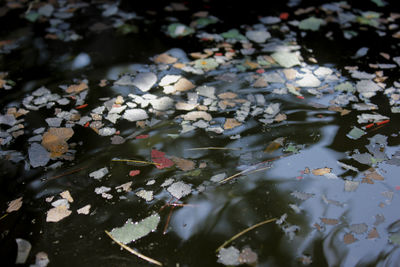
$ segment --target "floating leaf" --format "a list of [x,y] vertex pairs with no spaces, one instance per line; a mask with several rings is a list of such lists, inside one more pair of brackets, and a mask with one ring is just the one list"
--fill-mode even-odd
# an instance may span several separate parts
[[68,207],[64,205],[60,205],[51,209],[47,212],[46,222],[57,222],[69,216],[72,212],[73,211],[68,210]]
[[158,225],[161,217],[157,214],[153,214],[139,222],[133,223],[131,219],[128,219],[124,226],[117,228],[112,229],[110,233],[114,238],[123,244],[127,244],[135,241],[147,235],[151,232],[155,231]]
[[336,225],[340,222],[339,221],[338,219],[325,218],[321,218],[321,220],[324,224],[331,225]]
[[318,169],[313,169],[312,172],[314,175],[321,176],[331,172],[331,168],[320,168]]
[[354,128],[347,134],[347,137],[355,140],[359,139],[361,137],[366,134],[366,132],[356,127],[352,127]]
[[243,249],[242,250],[239,256],[239,260],[240,264],[254,265],[256,264],[258,260],[258,256],[251,248],[247,247]]
[[9,212],[17,211],[22,207],[23,201],[22,202],[23,197],[19,197],[21,198],[18,198],[14,200],[10,201],[9,205],[8,203],[8,207],[6,211],[6,212],[11,213]]
[[242,40],[246,40],[246,37],[244,35],[240,34],[240,32],[236,29],[232,29],[228,31],[221,34],[222,37],[228,39]]
[[276,52],[271,55],[271,56],[278,64],[286,68],[288,68],[292,67],[296,65],[300,65],[301,64],[299,60],[297,55],[295,53],[283,52]]
[[335,85],[335,90],[340,91],[354,92],[355,91],[355,87],[351,84],[353,83],[347,82],[345,82],[340,84],[336,86]]
[[179,181],[170,185],[167,189],[168,192],[173,196],[178,199],[179,199],[191,193],[191,185],[186,184],[180,181]]
[[315,31],[319,30],[320,26],[324,24],[326,22],[323,20],[313,16],[311,17],[310,17],[301,21],[300,22],[298,26],[300,30],[308,30]]
[[140,170],[132,170],[129,172],[129,176],[131,176],[132,177],[140,174]]
[[195,32],[195,30],[183,24],[179,23],[173,23],[169,25],[167,29],[167,33],[172,37],[174,38],[178,37],[182,37],[188,35],[189,35]]
[[223,127],[224,127],[225,131],[226,130],[232,129],[241,125],[243,124],[239,122],[236,119],[232,118],[227,118],[225,122]]
[[347,233],[344,235],[343,242],[346,244],[350,244],[355,242],[358,241],[351,233]]
[[91,206],[89,203],[88,205],[86,205],[83,207],[77,210],[78,215],[79,214],[83,214],[85,215],[89,214]]
[[51,157],[58,157],[67,152],[68,150],[68,145],[66,141],[67,141],[73,136],[74,132],[71,128],[50,128],[47,132],[43,134],[42,142],[42,146],[46,148],[50,153],[51,151]]
[[377,232],[376,228],[373,228],[373,229],[369,231],[367,238],[369,239],[373,239],[378,238],[380,237],[378,232]]
[[168,64],[172,64],[177,62],[177,58],[171,56],[165,53],[163,53],[159,55],[154,58],[154,62],[157,63]]
[[195,163],[193,161],[180,158],[176,157],[172,157],[171,159],[177,166],[179,168],[184,171],[189,171],[194,169],[195,167]]
[[218,262],[227,266],[236,266],[240,264],[239,260],[240,252],[239,250],[232,246],[231,246],[227,248],[223,248],[219,251],[218,258]]
[[17,255],[15,263],[18,264],[25,264],[26,261],[28,257],[32,247],[31,243],[25,239],[17,238],[16,241],[18,248]]
[[219,64],[217,62],[214,58],[209,58],[205,59],[199,59],[195,61],[194,60],[194,65],[196,68],[208,70],[212,70],[218,67]]
[[362,223],[358,224],[353,224],[349,226],[350,231],[354,233],[359,234],[365,233],[368,229],[368,227],[365,223]]
[[280,147],[283,146],[283,143],[285,139],[284,137],[281,137],[277,138],[270,143],[264,151],[266,153],[271,153],[275,151]]
[[154,149],[151,152],[151,157],[153,162],[157,163],[156,167],[159,169],[162,169],[170,167],[174,165],[174,162],[169,159],[165,157],[165,153]]
[[67,93],[78,93],[84,90],[88,89],[88,87],[87,83],[83,82],[79,83],[81,84],[73,85],[69,86],[66,90]]

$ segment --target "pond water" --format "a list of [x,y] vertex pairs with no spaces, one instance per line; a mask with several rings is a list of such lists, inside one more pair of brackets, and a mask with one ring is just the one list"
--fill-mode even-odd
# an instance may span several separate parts
[[[130,247],[166,266],[218,266],[229,265],[272,266],[397,266],[400,258],[399,168],[400,162],[398,129],[400,100],[398,26],[400,15],[389,6],[371,1],[361,6],[333,2],[303,3],[296,1],[277,3],[265,10],[253,2],[244,15],[241,7],[226,2],[166,3],[158,5],[94,1],[91,5],[78,1],[57,1],[41,2],[9,1],[1,7],[0,21],[9,27],[0,29],[0,80],[1,108],[0,126],[1,258],[6,265],[14,266],[18,252],[16,240],[27,240],[32,246],[22,264],[36,266],[60,266],[146,266],[152,264],[133,255],[111,240],[105,231]],[[241,235],[218,251],[225,241],[260,222],[266,223]],[[154,226],[146,224],[143,229],[126,230],[129,225],[143,226],[150,218],[157,218]]]

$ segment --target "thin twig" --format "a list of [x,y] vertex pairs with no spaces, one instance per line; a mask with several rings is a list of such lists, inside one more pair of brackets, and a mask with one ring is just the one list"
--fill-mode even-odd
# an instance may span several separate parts
[[8,213],[4,214],[4,215],[0,217],[0,220],[4,219],[9,213]]
[[175,206],[171,206],[170,211],[168,215],[167,219],[163,232],[164,236],[166,234],[167,230],[172,214],[174,207]]
[[169,206],[174,198],[173,196],[169,201],[162,206],[158,212],[159,214],[165,207]]
[[140,253],[126,245],[122,243],[117,240],[107,231],[104,232],[115,242],[123,248],[140,258],[145,260],[151,263],[155,264],[159,266],[162,266],[162,263],[158,261],[144,255]]
[[162,165],[159,163],[144,161],[135,160],[123,159],[114,159],[111,161],[118,162],[127,162],[138,163],[147,164]]
[[54,176],[51,177],[46,180],[50,180],[58,178],[72,174],[80,171],[88,167],[82,167],[77,169],[76,169],[60,175]]
[[218,147],[200,147],[198,148],[194,148],[184,149],[187,150],[192,150],[190,151],[197,150],[241,150],[241,148],[234,148]]
[[270,159],[256,164],[251,166],[248,168],[242,171],[224,179],[218,182],[221,184],[233,179],[246,173],[249,172],[249,174],[264,170],[270,168],[270,166],[265,167],[261,168],[257,168],[257,166],[273,161],[277,160],[278,159],[292,155],[292,153],[288,153],[290,154],[281,155],[281,156]]
[[242,235],[258,227],[263,225],[274,221],[278,219],[276,218],[271,218],[273,219],[269,219],[256,224],[246,229],[235,235],[231,238],[223,243],[220,247],[218,247],[216,251],[217,253],[223,248],[230,243]]

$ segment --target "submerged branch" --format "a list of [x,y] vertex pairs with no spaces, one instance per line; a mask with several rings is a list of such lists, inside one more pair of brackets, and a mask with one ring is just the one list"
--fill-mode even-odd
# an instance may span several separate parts
[[235,235],[231,238],[225,242],[219,247],[218,247],[216,251],[217,253],[223,248],[230,243],[242,235],[256,228],[265,224],[267,224],[276,220],[278,219],[276,218],[271,218],[273,219],[269,219],[256,224],[246,229]]
[[159,266],[162,266],[162,263],[158,261],[144,255],[140,253],[126,245],[122,243],[117,240],[107,231],[104,232],[115,242],[123,248],[133,254],[140,258],[145,260],[151,263],[155,264]]
[[130,162],[135,163],[148,164],[161,165],[161,164],[153,162],[143,161],[136,160],[124,159],[114,159],[111,161],[118,162]]

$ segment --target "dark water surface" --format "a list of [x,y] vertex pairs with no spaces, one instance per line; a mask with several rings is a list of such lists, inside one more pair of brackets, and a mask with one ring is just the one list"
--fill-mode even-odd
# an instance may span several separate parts
[[[269,223],[245,234],[231,244],[239,250],[249,246],[258,256],[257,266],[303,266],[308,256],[312,261],[311,266],[397,266],[400,259],[399,240],[399,196],[400,184],[396,153],[399,149],[399,115],[392,112],[388,97],[382,92],[364,102],[377,104],[378,109],[364,111],[354,110],[350,104],[341,106],[352,111],[344,116],[327,108],[339,93],[333,87],[347,80],[356,85],[358,79],[352,78],[344,66],[359,66],[359,71],[374,72],[367,64],[381,62],[380,51],[399,57],[398,41],[389,35],[377,39],[374,28],[361,29],[357,26],[351,26],[360,33],[352,40],[344,40],[340,26],[329,24],[323,31],[309,32],[305,36],[294,26],[288,34],[268,26],[272,35],[283,40],[296,40],[304,61],[293,69],[312,72],[322,65],[331,69],[338,80],[322,82],[327,86],[318,97],[302,90],[304,100],[290,93],[281,95],[271,92],[279,86],[272,83],[264,88],[254,88],[248,79],[257,69],[238,71],[231,67],[221,68],[200,74],[189,73],[170,67],[165,70],[153,63],[152,57],[177,47],[189,54],[207,47],[215,47],[216,42],[201,42],[194,36],[173,39],[162,32],[168,24],[166,16],[176,17],[182,22],[190,21],[192,14],[205,8],[223,21],[206,30],[217,34],[236,27],[244,34],[249,26],[258,23],[258,16],[278,16],[283,12],[290,12],[291,20],[307,18],[293,15],[298,8],[278,3],[263,11],[255,4],[244,13],[240,6],[231,6],[227,3],[201,2],[194,4],[189,11],[168,13],[162,9],[169,3],[151,7],[145,4],[135,6],[124,1],[120,6],[120,10],[135,11],[144,18],[133,21],[140,32],[124,35],[111,27],[98,33],[87,29],[97,21],[108,23],[94,5],[86,7],[70,20],[73,29],[85,38],[69,42],[45,39],[45,23],[31,23],[21,17],[21,9],[11,10],[1,18],[0,40],[23,38],[18,48],[0,55],[0,66],[16,84],[12,90],[0,90],[2,114],[10,107],[22,107],[21,100],[42,86],[61,96],[66,94],[58,85],[74,85],[73,79],[88,79],[90,89],[84,102],[89,106],[79,110],[81,116],[90,115],[91,110],[102,105],[107,97],[111,99],[121,94],[127,102],[129,93],[144,95],[132,86],[112,86],[122,74],[146,70],[157,73],[158,83],[165,74],[180,74],[199,86],[206,85],[216,87],[216,94],[229,91],[246,100],[249,95],[261,94],[265,99],[264,109],[271,103],[280,103],[280,113],[286,114],[286,120],[269,124],[260,123],[260,116],[248,116],[242,125],[219,134],[197,128],[187,133],[181,133],[181,119],[175,117],[187,112],[171,109],[171,114],[149,114],[150,118],[159,119],[156,124],[140,128],[136,123],[121,119],[114,125],[103,118],[103,123],[120,131],[120,136],[149,135],[146,139],[127,139],[124,144],[112,145],[109,136],[101,136],[88,127],[74,126],[74,135],[68,142],[76,153],[72,161],[64,160],[60,168],[30,167],[28,151],[33,130],[47,125],[45,119],[54,116],[54,109],[71,110],[75,103],[32,111],[24,117],[24,134],[2,147],[0,151],[21,151],[23,159],[16,164],[4,155],[0,162],[1,215],[9,214],[0,220],[2,262],[13,266],[17,252],[16,237],[28,240],[33,246],[25,265],[34,264],[37,252],[47,252],[50,266],[144,266],[151,265],[121,249],[104,232],[123,225],[128,218],[138,222],[154,213],[159,213],[161,220],[156,231],[128,245],[144,254],[161,262],[166,266],[221,266],[215,251],[221,244],[244,229],[264,220],[288,216],[283,224]],[[196,163],[195,173],[174,167],[160,170],[151,165],[111,161],[115,158],[151,161],[152,148]],[[74,200],[70,205],[71,215],[58,222],[46,222],[46,213],[52,205],[44,200],[66,190],[70,192]],[[367,131],[361,138],[354,140],[347,136],[354,125],[360,128],[367,123],[357,123],[357,114],[379,114],[390,118],[390,123]],[[175,200],[162,184],[169,178],[191,185],[192,192],[178,201],[184,207],[161,207]],[[369,152],[368,146],[374,138],[387,137],[387,141],[374,144],[386,156],[382,161],[363,164],[351,158],[355,154]],[[223,173],[228,177],[261,162],[266,170],[251,172],[222,184],[209,181],[212,176]],[[226,118],[233,118],[240,105],[234,108],[210,112],[216,125],[222,126]],[[386,89],[399,79],[398,66],[385,71]],[[370,184],[362,181],[372,166],[385,179]],[[17,211],[6,213],[9,201],[23,196],[23,206]],[[390,5],[380,9],[367,1],[365,6],[353,6],[365,10],[377,9],[386,16],[393,11]],[[112,200],[103,198],[93,191],[100,186],[111,187]],[[88,174],[106,166],[110,172],[100,180],[92,179]],[[154,191],[154,199],[148,202],[134,194],[142,189]],[[305,171],[327,167],[335,177],[314,175]],[[283,145],[270,153],[264,151],[278,137],[285,137]],[[357,59],[350,58],[362,46],[369,47],[368,56]],[[236,81],[222,81],[214,77],[229,72],[236,74]],[[133,181],[131,192],[118,192],[114,187]],[[77,214],[76,210],[88,204],[92,205],[88,215]],[[156,86],[148,92],[159,97],[165,95],[161,87]],[[346,181],[359,182],[353,192],[345,189]],[[256,54],[249,57],[255,62],[256,55],[272,54],[260,51],[261,46],[255,44]],[[345,170],[337,161],[356,167],[359,171]],[[186,93],[172,97],[176,101],[187,101]],[[218,147],[224,150],[189,150],[200,147]],[[108,79],[107,87],[97,86],[101,79]],[[80,67],[79,56],[91,61]],[[129,177],[129,171],[140,170],[140,175]],[[345,234],[357,240],[348,245]],[[247,56],[238,53],[234,59],[241,60]],[[324,36],[329,30],[333,33],[332,40]],[[265,70],[271,72],[282,69],[278,66]],[[301,3],[300,7],[312,6],[316,3]],[[308,57],[314,57],[319,63],[309,62]],[[5,131],[11,127],[1,124],[1,130]],[[336,219],[336,223],[327,223],[325,219]],[[199,168],[201,163],[206,163],[206,168]],[[397,235],[397,243],[391,239]]]

